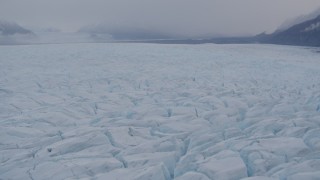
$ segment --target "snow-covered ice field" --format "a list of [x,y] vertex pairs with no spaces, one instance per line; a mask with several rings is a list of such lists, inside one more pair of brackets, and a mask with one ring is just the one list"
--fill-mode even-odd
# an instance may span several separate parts
[[317,49],[297,47],[266,45],[171,45],[149,44],[122,44],[68,44],[12,46],[0,46],[0,179],[19,179],[46,180],[50,179],[153,180],[206,180],[210,179],[221,180],[267,180],[271,179],[292,180],[303,180],[320,179],[320,54]]

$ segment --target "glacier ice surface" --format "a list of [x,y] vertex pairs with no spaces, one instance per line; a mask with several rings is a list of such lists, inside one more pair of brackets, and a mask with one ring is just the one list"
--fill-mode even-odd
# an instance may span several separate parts
[[245,180],[300,179],[320,179],[320,111],[320,56],[316,49],[310,48],[268,45],[172,45],[123,43],[93,44],[60,44],[9,46],[0,46],[0,179],[101,179],[178,180],[241,179]]

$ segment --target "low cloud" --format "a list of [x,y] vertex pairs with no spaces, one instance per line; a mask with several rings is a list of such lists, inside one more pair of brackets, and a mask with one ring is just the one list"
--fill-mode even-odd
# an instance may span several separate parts
[[85,26],[90,25],[102,25],[109,29],[141,29],[178,36],[193,37],[201,37],[225,35],[251,35],[266,31],[271,32],[277,29],[286,19],[309,13],[316,9],[320,6],[319,0],[246,0],[237,1],[231,0],[54,0],[30,0],[26,1],[16,0],[0,0],[0,17],[10,21],[15,21],[25,26],[50,27],[55,27],[67,31],[76,31]]

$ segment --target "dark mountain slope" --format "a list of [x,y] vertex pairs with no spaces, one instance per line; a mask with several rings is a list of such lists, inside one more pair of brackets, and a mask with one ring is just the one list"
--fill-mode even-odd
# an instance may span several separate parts
[[295,25],[288,29],[280,32],[276,32],[270,35],[263,35],[258,38],[259,42],[266,43],[278,44],[289,45],[313,46],[320,46],[320,16],[319,16],[314,19],[303,22],[299,24]]

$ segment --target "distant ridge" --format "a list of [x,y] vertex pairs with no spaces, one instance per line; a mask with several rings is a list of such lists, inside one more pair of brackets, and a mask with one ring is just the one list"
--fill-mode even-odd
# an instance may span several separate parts
[[271,34],[262,33],[258,35],[249,37],[225,37],[206,39],[193,39],[171,40],[158,40],[142,41],[145,42],[155,43],[172,44],[201,44],[205,43],[228,44],[251,44],[255,43],[266,44],[292,45],[301,46],[311,46],[320,47],[320,15],[315,18],[292,26],[287,29],[281,31],[277,31]]
[[15,23],[11,22],[4,21],[0,21],[0,35],[6,36],[18,34],[33,34],[33,32],[27,29],[26,29],[19,25]]
[[320,15],[315,18],[295,25],[285,30],[268,35],[260,36],[259,41],[263,43],[281,44],[286,45],[291,45],[312,46],[320,46]]
[[320,6],[319,8],[312,12],[312,13],[304,15],[298,16],[298,17],[286,20],[283,24],[280,25],[276,31],[277,32],[283,31],[290,28],[291,27],[298,24],[305,22],[309,20],[315,19],[316,17],[320,15]]
[[25,28],[13,22],[3,21],[0,20],[0,45],[12,45],[25,44],[29,44],[36,36],[32,31]]
[[160,39],[172,39],[172,37],[166,34],[150,30],[145,29],[133,28],[109,28],[104,25],[93,25],[81,28],[78,32],[83,33],[87,33],[94,37],[110,36],[115,40],[141,40]]

